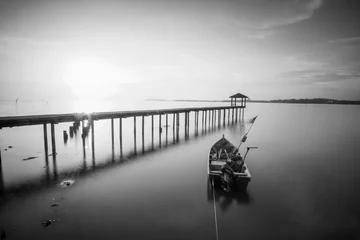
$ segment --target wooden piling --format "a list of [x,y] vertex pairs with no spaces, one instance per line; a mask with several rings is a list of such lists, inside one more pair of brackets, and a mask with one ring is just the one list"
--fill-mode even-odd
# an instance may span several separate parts
[[119,136],[120,150],[120,154],[122,157],[122,148],[123,150],[122,146],[123,144],[122,137],[122,118],[119,118]]
[[230,125],[230,109],[228,109],[228,125]]
[[179,113],[176,113],[176,140],[179,141],[179,132],[180,124],[179,119],[180,121]]
[[134,116],[134,152],[135,156],[137,154],[136,151],[137,153],[136,148],[136,116]]
[[112,149],[112,153],[114,153],[114,120],[115,119],[111,118],[111,137]]
[[212,111],[210,109],[209,111],[209,129],[211,129],[211,117],[212,113],[211,115]]
[[184,124],[185,138],[186,140],[187,136],[187,112],[185,112],[184,115],[184,121],[185,119]]
[[234,108],[232,108],[232,125],[234,122]]
[[223,116],[223,127],[225,127],[226,122],[225,124],[226,120],[226,109],[222,110],[224,111]]
[[204,129],[206,133],[207,125],[207,110],[205,110],[205,117],[204,121],[205,127]]
[[161,149],[161,137],[162,131],[161,118],[161,114],[159,114],[159,146]]
[[[94,135],[95,137],[94,132],[94,120],[91,120],[91,137],[92,151],[92,155],[93,161],[95,158],[95,139]],[[94,161],[93,163],[94,166]]]
[[175,143],[175,118],[176,114],[174,112],[173,114],[173,143]]
[[222,127],[221,126],[221,111],[219,108],[218,113],[218,128]]
[[51,134],[52,148],[52,152],[53,156],[56,156],[56,149],[55,136],[55,132],[54,123],[51,123]]
[[144,130],[145,132],[144,127],[144,122],[145,120],[143,115],[142,118],[142,153],[146,152],[145,151],[144,135]]
[[74,129],[73,126],[69,126],[69,130],[70,138],[73,138],[74,133]]
[[204,128],[204,119],[205,111],[202,111],[202,123],[201,127],[202,125],[202,131]]
[[45,155],[46,166],[48,166],[48,145],[47,130],[47,125],[45,124],[43,124],[44,141],[44,145]]
[[168,143],[168,114],[166,114],[166,125],[165,123],[166,127],[165,125],[166,129],[166,146]]
[[237,124],[238,120],[238,110],[236,107],[235,112],[235,121]]
[[198,130],[199,120],[199,112],[196,112],[196,128],[195,126],[196,130],[196,134],[198,134]]
[[152,151],[154,148],[154,115],[151,115],[151,122],[152,136]]
[[214,125],[214,110],[211,110],[211,129],[213,129]]

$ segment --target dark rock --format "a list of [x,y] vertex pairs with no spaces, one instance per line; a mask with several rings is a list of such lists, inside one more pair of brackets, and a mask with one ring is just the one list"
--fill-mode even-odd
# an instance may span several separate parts
[[47,221],[42,223],[44,226],[45,227],[49,226],[52,222],[52,220],[47,220]]

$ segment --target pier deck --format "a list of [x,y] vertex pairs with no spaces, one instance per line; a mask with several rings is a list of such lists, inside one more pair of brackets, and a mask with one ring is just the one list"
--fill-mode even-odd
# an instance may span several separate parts
[[84,113],[60,114],[38,115],[16,116],[4,117],[0,117],[0,128],[21,126],[47,124],[51,123],[55,124],[65,122],[70,122],[88,120],[99,120],[117,118],[123,118],[144,116],[182,113],[217,110],[238,109],[245,108],[245,106],[222,106],[218,107],[205,107],[183,108],[165,109],[145,110],[123,111],[102,112]]

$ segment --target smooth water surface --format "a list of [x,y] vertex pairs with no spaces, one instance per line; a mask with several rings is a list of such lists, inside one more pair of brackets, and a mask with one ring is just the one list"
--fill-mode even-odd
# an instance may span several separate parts
[[[0,214],[0,227],[7,229],[9,239],[47,238],[60,239],[216,239],[213,202],[216,204],[219,239],[360,239],[360,147],[360,127],[358,123],[360,106],[328,105],[260,104],[251,103],[245,111],[244,129],[238,124],[207,132],[175,144],[170,140],[167,147],[163,138],[163,147],[120,162],[118,145],[112,160],[109,123],[98,123],[98,128],[104,130],[96,136],[95,164],[93,165],[90,151],[84,159],[81,140],[58,144],[59,154],[57,158],[59,177],[55,182],[39,181],[46,187],[32,188],[8,193],[1,199]],[[234,192],[227,194],[215,188],[215,199],[207,179],[206,164],[209,148],[223,135],[235,144],[239,143],[242,135],[250,128],[248,120],[259,114],[246,142],[240,149],[245,152],[245,146],[257,146],[258,150],[253,150],[248,154],[247,163],[253,178],[246,192]],[[7,144],[1,137],[1,146],[15,144],[3,156],[4,187],[23,185],[27,179],[36,179],[44,173],[42,151],[42,136],[32,139],[37,143],[40,158],[23,162],[20,155],[33,149],[20,140]],[[70,175],[76,182],[72,185],[64,188],[58,184],[64,179],[60,172],[69,172],[79,168],[87,173]],[[56,221],[44,228],[41,223],[50,219]],[[134,145],[129,132],[128,149]],[[63,167],[60,159],[73,159],[75,166],[71,166],[71,160],[63,160]],[[8,168],[16,177],[9,177]],[[16,152],[16,148],[30,149]],[[53,178],[51,166],[49,177]],[[100,168],[97,163],[104,163]],[[22,174],[27,171],[33,174]],[[57,202],[58,206],[50,207]]]

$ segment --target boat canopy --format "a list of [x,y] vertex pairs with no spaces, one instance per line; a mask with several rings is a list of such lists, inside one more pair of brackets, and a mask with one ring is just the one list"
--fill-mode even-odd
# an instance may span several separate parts
[[228,154],[233,153],[235,153],[237,150],[237,148],[230,142],[225,138],[223,137],[212,146],[211,151],[212,152],[216,152],[216,153],[220,151],[221,149],[225,149]]

